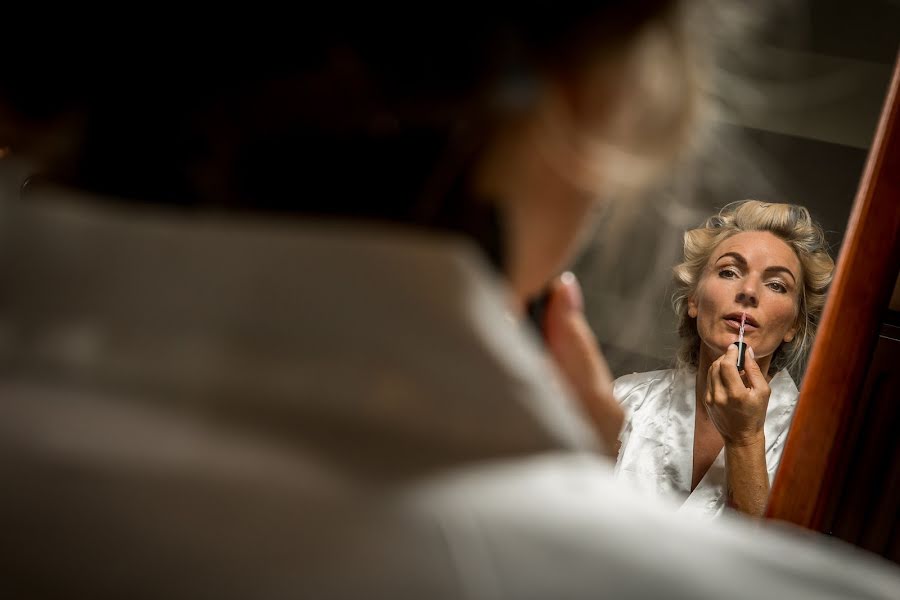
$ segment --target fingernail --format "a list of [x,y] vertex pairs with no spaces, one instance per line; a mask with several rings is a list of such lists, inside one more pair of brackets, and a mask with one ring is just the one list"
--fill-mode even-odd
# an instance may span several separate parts
[[560,280],[563,285],[570,310],[584,311],[584,304],[582,291],[577,279],[573,273],[569,272],[565,272],[560,276]]
[[755,356],[752,347],[748,345],[747,347],[747,351],[749,354],[751,358],[755,360]]

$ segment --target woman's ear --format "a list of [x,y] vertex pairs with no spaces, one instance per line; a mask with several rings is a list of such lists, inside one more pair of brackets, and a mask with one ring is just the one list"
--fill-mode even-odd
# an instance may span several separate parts
[[798,331],[800,326],[799,322],[797,322],[788,330],[782,340],[786,343],[790,343],[795,337]]
[[688,316],[692,318],[697,318],[698,312],[697,308],[697,304],[694,295],[688,297]]

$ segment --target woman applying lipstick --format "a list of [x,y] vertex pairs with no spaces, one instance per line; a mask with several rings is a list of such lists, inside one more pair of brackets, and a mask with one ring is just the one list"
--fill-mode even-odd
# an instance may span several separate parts
[[[748,201],[729,205],[702,226],[685,233],[684,261],[675,268],[674,306],[680,319],[679,333],[683,341],[676,369],[629,375],[616,380],[614,394],[626,413],[616,468],[619,477],[657,495],[684,498],[683,511],[715,516],[726,506],[757,517],[764,513],[770,483],[779,463],[799,390],[789,372],[800,370],[811,345],[834,265],[826,250],[823,234],[804,207]],[[737,346],[742,327],[746,349],[742,358]]]

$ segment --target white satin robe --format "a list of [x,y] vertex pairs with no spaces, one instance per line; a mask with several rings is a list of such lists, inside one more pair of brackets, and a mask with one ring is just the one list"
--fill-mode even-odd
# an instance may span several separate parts
[[[615,469],[616,476],[645,493],[669,498],[681,503],[679,511],[705,517],[713,517],[722,513],[725,507],[725,465],[724,448],[692,493],[690,489],[693,467],[693,446],[696,402],[695,397],[696,369],[680,369],[637,373],[621,377],[615,381],[614,394],[626,411],[626,420],[619,438],[621,445]],[[783,369],[770,380],[771,391],[765,424],[766,460],[770,485],[778,467],[798,396],[798,389],[787,371]]]

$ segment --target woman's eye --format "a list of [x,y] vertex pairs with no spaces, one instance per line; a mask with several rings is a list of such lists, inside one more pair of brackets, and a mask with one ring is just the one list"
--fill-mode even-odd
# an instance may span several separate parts
[[730,268],[726,268],[719,271],[719,276],[722,278],[730,279],[738,276],[737,272]]
[[767,285],[774,291],[781,293],[786,293],[787,289],[785,285],[779,282],[769,282]]

